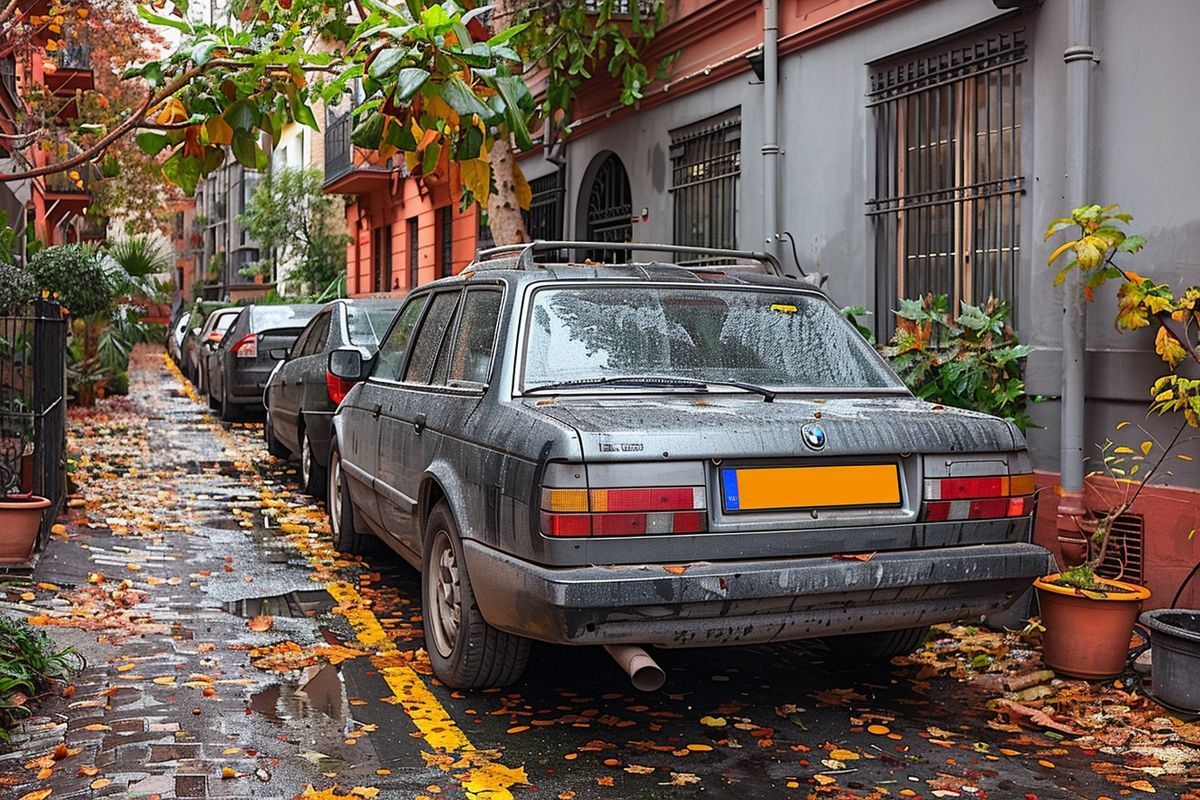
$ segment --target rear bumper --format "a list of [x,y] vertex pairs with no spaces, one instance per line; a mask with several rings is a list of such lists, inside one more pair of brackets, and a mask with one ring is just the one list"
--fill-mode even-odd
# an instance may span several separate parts
[[262,405],[264,390],[271,371],[249,365],[241,367],[235,363],[226,373],[229,384],[229,393],[231,401],[240,405]]
[[636,643],[670,647],[695,647],[791,640],[847,633],[902,629],[985,614],[1005,608],[1050,568],[1048,551],[1034,544],[1014,543],[878,553],[868,562],[819,557],[688,564],[682,574],[669,573],[662,564],[639,566],[548,568],[526,562],[471,540],[463,542],[471,582],[483,616],[494,628],[551,643],[574,644]]

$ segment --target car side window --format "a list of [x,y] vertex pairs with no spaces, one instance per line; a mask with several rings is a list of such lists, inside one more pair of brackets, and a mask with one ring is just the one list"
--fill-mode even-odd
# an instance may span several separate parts
[[413,344],[413,351],[404,376],[404,382],[427,383],[431,380],[436,359],[454,315],[460,292],[451,291],[435,294],[427,314]]
[[497,289],[472,288],[467,292],[460,318],[457,334],[449,361],[448,385],[471,384],[483,385],[487,383],[494,353],[495,340],[502,300],[502,292]]
[[297,351],[300,356],[308,356],[320,353],[324,346],[330,323],[330,312],[324,312],[315,319],[313,325],[309,327],[309,333],[302,348]]
[[297,358],[304,355],[304,351],[311,337],[314,328],[315,322],[305,328],[293,344],[290,351],[289,359]]
[[429,295],[423,295],[408,301],[401,310],[386,338],[380,346],[371,373],[372,377],[389,380],[399,380],[399,372],[415,326],[419,320]]

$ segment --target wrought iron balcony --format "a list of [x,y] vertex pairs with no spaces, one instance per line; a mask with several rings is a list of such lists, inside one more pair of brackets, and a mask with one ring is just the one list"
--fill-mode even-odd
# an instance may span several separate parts
[[11,54],[0,59],[0,83],[15,102],[18,99],[17,88],[17,76],[15,56]]
[[329,117],[325,134],[324,190],[330,193],[353,194],[369,190],[385,180],[394,168],[392,163],[403,162],[397,157],[388,160],[388,164],[382,166],[368,163],[356,157],[355,148],[350,137],[354,118],[348,113]]
[[86,43],[68,44],[62,46],[55,55],[55,61],[59,70],[78,70],[83,71],[92,69],[90,57],[90,45]]

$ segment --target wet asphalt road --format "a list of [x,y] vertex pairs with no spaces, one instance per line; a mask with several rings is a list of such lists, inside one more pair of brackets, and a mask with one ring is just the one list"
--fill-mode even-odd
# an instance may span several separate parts
[[[501,691],[452,693],[429,676],[422,647],[418,574],[382,548],[364,561],[340,557],[331,549],[321,503],[298,492],[294,466],[267,456],[258,423],[218,423],[155,353],[139,355],[130,402],[110,404],[97,415],[72,420],[81,498],[69,512],[69,539],[53,539],[33,578],[60,590],[38,590],[33,607],[68,623],[48,627],[59,641],[77,645],[90,661],[72,697],[52,699],[22,735],[16,757],[0,758],[0,797],[52,785],[55,797],[127,796],[292,798],[307,785],[383,798],[502,797],[601,798],[702,797],[889,797],[1094,798],[1122,794],[1093,769],[1093,755],[1037,733],[994,730],[986,694],[953,680],[920,677],[916,668],[846,663],[815,643],[655,653],[669,678],[661,691],[642,695],[600,649],[536,646],[522,681]],[[64,738],[112,782],[95,789],[71,767],[38,782],[18,762]],[[123,578],[146,597],[127,610],[79,593],[113,590]],[[301,670],[286,670],[289,646],[305,653],[324,645],[328,649]],[[253,618],[270,618],[269,630],[251,630]],[[105,574],[99,585],[85,582],[89,571]],[[265,656],[283,663],[252,665]],[[1160,796],[1181,796],[1160,785]]]

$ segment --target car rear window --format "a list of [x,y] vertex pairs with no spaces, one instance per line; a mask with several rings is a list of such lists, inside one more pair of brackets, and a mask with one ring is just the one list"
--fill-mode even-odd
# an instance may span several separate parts
[[350,339],[352,344],[374,350],[378,347],[379,340],[387,330],[399,306],[390,306],[385,308],[378,308],[366,309],[350,307],[347,322]]
[[257,331],[280,327],[302,329],[311,318],[320,310],[320,306],[304,306],[298,307],[282,305],[284,306],[255,306],[251,313],[252,330]]
[[218,315],[215,322],[214,327],[215,331],[224,333],[232,326],[239,315],[239,312],[232,312]]
[[822,297],[784,290],[608,284],[600,286],[549,287],[536,291],[532,299],[525,357],[524,384],[526,388],[557,382],[623,376],[666,376],[705,381],[736,381],[776,388],[817,389],[903,388],[900,382],[850,324]]

